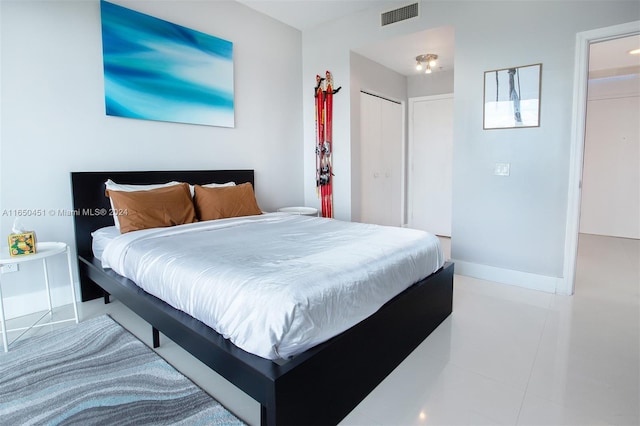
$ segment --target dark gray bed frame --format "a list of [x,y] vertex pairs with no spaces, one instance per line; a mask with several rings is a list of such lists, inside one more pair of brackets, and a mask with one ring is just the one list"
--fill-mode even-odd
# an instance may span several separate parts
[[341,334],[292,358],[282,365],[244,351],[201,322],[140,289],[135,283],[103,267],[91,250],[91,232],[102,227],[113,225],[113,218],[102,213],[110,208],[103,183],[109,178],[119,183],[138,184],[161,183],[174,180],[198,184],[233,181],[254,183],[254,170],[218,170],[214,171],[71,172],[76,240],[82,301],[112,295],[150,324],[154,333],[154,345],[158,344],[158,330],[260,403],[262,425],[319,425],[336,424],[352,410],[452,312],[454,264],[449,263],[432,275],[416,283],[387,303],[375,314]]

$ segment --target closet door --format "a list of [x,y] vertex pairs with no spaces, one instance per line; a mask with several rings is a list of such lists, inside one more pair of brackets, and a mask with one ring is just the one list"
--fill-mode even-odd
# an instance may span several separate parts
[[408,196],[408,221],[409,227],[420,229],[442,236],[451,236],[452,196],[452,163],[453,127],[453,95],[441,95],[409,99],[409,173]]
[[398,103],[364,93],[361,93],[361,194],[361,222],[397,226],[401,226],[403,211],[402,207],[403,199],[403,132],[402,105]]

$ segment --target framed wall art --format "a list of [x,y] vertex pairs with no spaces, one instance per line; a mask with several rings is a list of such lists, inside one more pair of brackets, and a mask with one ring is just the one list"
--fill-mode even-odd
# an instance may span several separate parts
[[101,13],[106,115],[140,119],[228,127],[234,127],[234,94],[233,43],[228,41],[101,0]]
[[484,96],[483,129],[494,129],[540,127],[540,99],[541,73],[542,63],[488,71],[484,72]]

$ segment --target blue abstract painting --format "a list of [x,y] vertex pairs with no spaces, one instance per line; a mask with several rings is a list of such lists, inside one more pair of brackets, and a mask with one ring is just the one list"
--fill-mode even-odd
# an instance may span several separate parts
[[216,37],[137,12],[102,0],[101,6],[102,34],[106,115],[152,120],[227,127],[234,127],[233,43]]

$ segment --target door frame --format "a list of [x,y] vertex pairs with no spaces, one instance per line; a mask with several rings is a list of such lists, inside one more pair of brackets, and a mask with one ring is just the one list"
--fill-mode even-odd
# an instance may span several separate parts
[[407,209],[405,217],[406,221],[404,226],[411,226],[409,215],[413,208],[413,200],[410,195],[414,184],[412,181],[412,172],[410,163],[413,155],[414,136],[412,123],[415,103],[426,101],[435,101],[445,99],[454,99],[454,92],[436,95],[414,97],[408,98],[408,114],[407,118],[408,136],[407,147],[406,166],[405,164],[406,172],[407,188],[406,192],[407,200]]
[[603,41],[640,34],[640,20],[627,23],[593,30],[577,33],[574,66],[574,80],[570,156],[567,209],[567,218],[565,234],[565,243],[563,273],[564,279],[558,281],[556,289],[557,294],[573,295],[575,288],[575,282],[580,216],[581,197],[586,119],[589,49],[591,43]]

